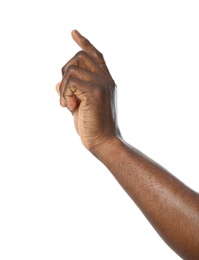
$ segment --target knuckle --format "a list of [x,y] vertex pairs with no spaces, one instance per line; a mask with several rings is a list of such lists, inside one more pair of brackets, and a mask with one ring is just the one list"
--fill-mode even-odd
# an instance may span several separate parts
[[61,69],[62,76],[64,76],[66,70],[66,66],[64,65]]
[[65,86],[65,88],[63,94],[65,96],[68,94],[66,93],[73,91],[71,92],[75,92],[75,88],[76,84],[75,78],[69,77],[67,80],[67,82]]
[[98,100],[102,100],[103,99],[104,101],[104,98],[107,94],[107,92],[105,88],[101,86],[97,86],[99,87],[94,88],[92,92],[92,96],[93,96]]
[[117,89],[117,86],[114,80],[112,78],[111,85],[113,89]]
[[62,71],[63,78],[67,79],[67,78],[76,74],[75,72],[76,72],[77,68],[78,67],[72,64],[67,67],[64,67]]
[[103,59],[103,55],[100,51],[96,50],[97,51],[93,52],[92,56],[98,59],[99,62],[103,62],[104,58]]
[[97,54],[100,59],[103,59],[103,54],[99,51],[97,51]]
[[67,73],[72,74],[75,72],[76,68],[76,66],[72,64],[70,65],[69,65],[67,69]]
[[82,50],[80,51],[76,54],[76,58],[79,59],[85,58],[85,56],[87,56],[85,51]]

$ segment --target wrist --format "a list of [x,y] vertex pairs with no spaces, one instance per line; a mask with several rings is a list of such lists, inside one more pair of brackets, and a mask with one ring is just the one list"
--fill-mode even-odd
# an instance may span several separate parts
[[96,146],[89,150],[93,155],[103,163],[106,164],[108,160],[118,153],[120,150],[121,152],[121,147],[124,145],[124,141],[123,141],[121,136],[111,136],[113,137],[105,138],[107,139]]

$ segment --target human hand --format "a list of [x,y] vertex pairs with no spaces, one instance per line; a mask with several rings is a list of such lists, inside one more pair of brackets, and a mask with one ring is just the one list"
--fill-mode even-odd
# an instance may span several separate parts
[[60,95],[60,103],[62,107],[67,107],[72,112],[76,129],[85,147],[92,152],[104,143],[108,143],[116,137],[120,136],[119,129],[117,124],[116,103],[116,85],[109,72],[102,54],[85,38],[77,30],[72,31],[72,36],[74,40],[82,49],[82,51],[78,52],[73,58],[66,63],[62,69],[62,79],[61,83],[58,83],[56,87],[57,91]]

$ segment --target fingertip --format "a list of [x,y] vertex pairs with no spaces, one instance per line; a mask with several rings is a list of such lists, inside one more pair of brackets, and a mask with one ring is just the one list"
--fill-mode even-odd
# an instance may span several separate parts
[[79,32],[78,30],[74,29],[74,31],[73,29],[71,33],[72,35],[73,36],[78,36],[78,37],[82,36]]
[[72,96],[66,96],[64,99],[63,96],[60,100],[60,105],[63,107],[67,107],[69,111],[73,113],[79,105],[79,102],[74,95]]
[[63,107],[67,107],[65,100],[62,98],[60,98],[60,105]]
[[55,88],[56,88],[57,93],[60,94],[60,89],[59,88],[61,83],[59,83],[61,82],[57,83]]
[[80,43],[80,38],[83,37],[76,29],[74,30],[72,30],[71,34],[74,41],[79,45]]

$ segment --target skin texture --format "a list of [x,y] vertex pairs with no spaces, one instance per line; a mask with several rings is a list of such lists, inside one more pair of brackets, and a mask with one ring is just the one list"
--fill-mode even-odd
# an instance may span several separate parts
[[62,81],[55,86],[60,96],[60,103],[62,107],[67,107],[71,112],[74,117],[74,124],[84,146],[106,166],[124,189],[136,204],[165,242],[180,256],[184,259],[199,259],[199,195],[184,184],[164,168],[124,141],[120,133],[117,121],[116,104],[116,85],[107,67],[102,54],[84,37],[74,30],[72,36],[75,42],[80,46],[82,50],[66,63],[62,69]]

